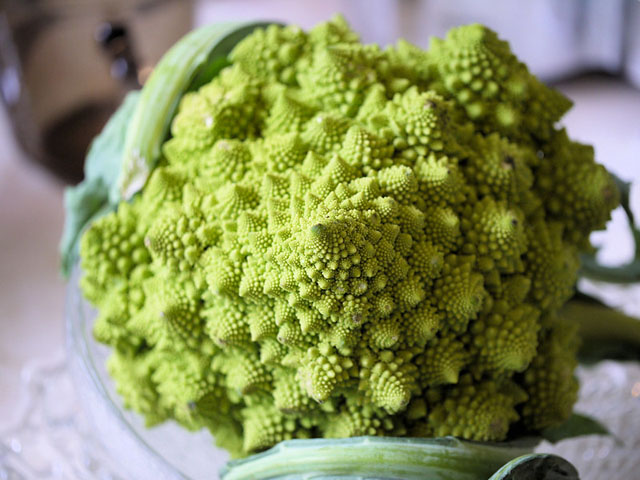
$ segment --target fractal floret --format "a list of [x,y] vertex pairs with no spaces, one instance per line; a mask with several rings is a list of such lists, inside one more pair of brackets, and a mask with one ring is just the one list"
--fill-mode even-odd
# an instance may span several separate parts
[[534,433],[567,420],[576,399],[576,329],[557,313],[574,291],[581,251],[590,250],[589,233],[604,226],[619,196],[609,173],[594,161],[593,148],[572,141],[557,124],[571,102],[536,79],[495,33],[479,24],[456,28],[425,51],[403,41],[386,49],[362,44],[340,17],[305,32],[294,26],[271,26],[254,31],[235,47],[225,68],[211,81],[183,96],[160,160],[141,193],[89,227],[81,241],[82,290],[99,311],[94,335],[114,348],[109,367],[126,405],[144,414],[149,425],[172,418],[191,429],[210,428],[219,443],[238,457],[261,451],[285,439],[371,435],[435,437],[450,435],[478,441],[502,441],[515,431]]

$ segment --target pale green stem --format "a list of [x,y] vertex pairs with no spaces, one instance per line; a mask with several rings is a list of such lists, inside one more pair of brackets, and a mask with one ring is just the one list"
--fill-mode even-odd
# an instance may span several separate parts
[[509,461],[531,451],[533,447],[531,442],[508,444],[494,444],[467,442],[450,437],[427,439],[384,437],[357,437],[345,439],[321,439],[284,441],[268,451],[239,461],[232,462],[222,471],[222,480],[259,479],[278,479],[282,480],[331,478],[352,479],[361,478],[419,480],[485,480]]

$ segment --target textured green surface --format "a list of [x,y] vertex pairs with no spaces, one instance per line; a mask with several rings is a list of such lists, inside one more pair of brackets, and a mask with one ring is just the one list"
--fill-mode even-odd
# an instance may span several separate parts
[[[218,442],[237,456],[246,456],[292,438],[378,436],[437,437],[451,435],[479,441],[501,441],[518,432],[534,433],[566,421],[576,398],[576,327],[557,314],[574,290],[580,251],[587,249],[589,232],[603,226],[617,200],[615,184],[587,146],[572,141],[554,126],[570,102],[537,81],[493,32],[479,25],[460,27],[425,52],[404,42],[384,51],[374,45],[363,45],[340,17],[305,32],[294,26],[257,29],[238,44],[229,55],[230,65],[201,87],[182,96],[158,163],[140,195],[92,225],[82,238],[83,292],[101,311],[95,325],[95,337],[115,348],[109,366],[127,406],[144,413],[150,425],[171,417],[190,429],[210,428]],[[148,152],[158,148],[154,131],[170,118],[134,120],[148,131]],[[174,99],[170,88],[162,104],[146,100],[150,111],[162,112]],[[155,153],[146,155],[139,174],[152,166]]]

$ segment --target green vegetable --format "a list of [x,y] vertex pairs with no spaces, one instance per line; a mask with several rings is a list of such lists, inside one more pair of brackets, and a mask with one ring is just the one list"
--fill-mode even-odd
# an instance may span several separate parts
[[634,215],[630,205],[631,183],[627,182],[612,174],[612,176],[620,192],[620,204],[627,218],[629,229],[634,242],[634,257],[627,263],[616,267],[602,265],[597,261],[595,251],[588,252],[581,255],[581,275],[597,281],[610,283],[625,284],[640,282],[640,229],[637,227]]
[[[492,31],[479,25],[456,28],[425,51],[402,41],[386,50],[361,43],[340,17],[305,32],[293,26],[258,29],[237,44],[217,77],[181,97],[178,113],[144,100],[163,96],[143,94],[126,137],[124,174],[118,188],[126,198],[146,181],[143,191],[88,227],[81,240],[82,290],[99,311],[94,335],[115,349],[108,365],[127,406],[144,414],[150,425],[172,417],[190,429],[210,428],[219,443],[238,458],[290,439],[363,436],[455,437],[484,441],[502,441],[520,433],[535,434],[569,419],[579,386],[573,376],[578,345],[575,325],[557,314],[574,292],[580,252],[589,251],[589,232],[603,227],[618,199],[616,185],[604,168],[593,161],[593,148],[574,142],[554,126],[571,102],[539,82]],[[148,180],[162,128],[170,122],[171,130]],[[181,89],[171,87],[162,105],[174,105]],[[162,70],[147,87],[157,89],[167,71]],[[145,152],[143,164],[132,160],[130,152]]]
[[629,360],[640,360],[640,320],[626,315],[605,305],[601,302],[582,293],[578,293],[561,311],[561,315],[578,325],[581,342],[579,357],[581,363],[591,363],[606,359]]
[[550,442],[555,443],[565,439],[585,435],[591,435],[596,434],[605,435],[609,435],[609,431],[597,421],[590,417],[575,413],[563,424],[558,426],[553,426],[546,429],[542,432],[544,439]]
[[[245,459],[230,462],[221,473],[222,480],[258,479],[298,479],[302,478],[381,479],[425,480],[425,472],[429,472],[429,480],[442,480],[454,478],[458,480],[486,480],[506,463],[526,453],[532,446],[526,442],[507,444],[483,444],[461,441],[452,437],[432,439],[417,439],[374,437],[358,437],[331,441],[322,439],[285,441],[266,452]],[[517,477],[496,476],[494,480],[504,480]]]

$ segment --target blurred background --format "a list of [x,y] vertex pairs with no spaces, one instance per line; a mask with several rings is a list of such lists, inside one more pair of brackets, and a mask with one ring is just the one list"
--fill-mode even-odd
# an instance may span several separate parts
[[[308,28],[340,11],[365,41],[386,45],[402,37],[426,49],[430,36],[442,36],[450,27],[473,22],[485,23],[511,43],[513,51],[533,72],[568,95],[576,104],[563,121],[572,137],[595,146],[597,159],[625,180],[640,180],[640,2],[636,0],[422,0],[325,0],[321,2],[284,0],[0,0],[0,432],[22,421],[28,394],[20,386],[29,380],[29,362],[52,364],[64,358],[64,283],[58,272],[58,244],[63,221],[62,197],[64,186],[81,181],[83,158],[90,141],[129,90],[141,86],[164,51],[191,28],[212,22],[242,19],[274,19]],[[616,212],[608,234],[599,234],[595,241],[606,245],[601,254],[606,263],[619,263],[631,256],[633,248],[622,212]],[[637,206],[638,198],[634,189],[632,203]],[[4,448],[0,444],[0,468]]]

